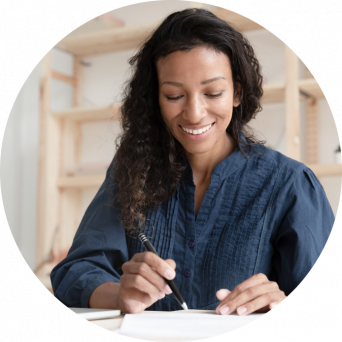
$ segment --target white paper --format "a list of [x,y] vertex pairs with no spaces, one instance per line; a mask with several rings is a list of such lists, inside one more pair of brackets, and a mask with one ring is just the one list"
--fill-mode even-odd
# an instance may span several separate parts
[[70,307],[71,310],[80,316],[88,320],[104,319],[111,318],[118,316],[121,314],[120,310],[97,309],[85,308],[76,308]]
[[145,338],[187,338],[196,339],[212,337],[223,334],[249,323],[262,316],[264,314],[254,314],[243,316],[239,316],[235,314],[227,315],[221,315],[206,313],[198,313],[184,312],[180,313],[174,312],[168,313],[142,314],[125,314],[119,333],[127,336]]

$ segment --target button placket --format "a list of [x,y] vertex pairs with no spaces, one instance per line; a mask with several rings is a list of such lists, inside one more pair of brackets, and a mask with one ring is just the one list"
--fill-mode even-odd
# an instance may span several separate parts
[[187,292],[186,297],[189,302],[187,303],[191,308],[193,304],[192,301],[193,281],[195,266],[195,249],[188,244],[191,242],[194,244],[195,238],[195,224],[194,205],[193,207],[194,199],[195,187],[193,183],[188,185],[184,191],[187,191],[186,198],[187,196],[186,214],[185,231],[186,231],[184,244],[185,250],[185,258],[183,266],[182,276],[183,276],[182,286],[185,292]]

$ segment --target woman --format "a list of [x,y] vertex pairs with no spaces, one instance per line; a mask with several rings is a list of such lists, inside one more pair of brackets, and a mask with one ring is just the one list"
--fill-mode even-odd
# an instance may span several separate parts
[[[291,293],[307,274],[323,249],[333,225],[334,217],[322,187],[312,171],[302,164],[266,148],[247,131],[246,124],[261,110],[262,82],[259,63],[249,42],[230,25],[203,9],[189,9],[169,15],[130,61],[134,69],[133,75],[125,90],[122,108],[123,133],[118,151],[107,173],[105,180],[84,216],[67,257],[50,273],[55,296],[68,306],[119,309],[124,312],[136,313],[146,310],[180,310],[179,305],[171,293],[162,276],[175,281],[189,308],[215,310],[219,314],[229,314],[235,311],[240,315],[269,310]],[[160,257],[145,251],[137,236],[141,230],[150,238]]]

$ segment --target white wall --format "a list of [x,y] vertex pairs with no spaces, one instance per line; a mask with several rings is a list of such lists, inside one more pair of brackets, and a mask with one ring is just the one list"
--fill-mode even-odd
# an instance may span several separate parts
[[[19,94],[10,116],[4,137],[1,162],[1,179],[3,200],[7,217],[15,239],[21,252],[31,268],[35,268],[35,233],[36,219],[38,132],[39,100],[39,65],[32,72]],[[128,58],[133,54],[133,50],[83,58],[90,66],[83,66],[84,80],[82,99],[83,104],[88,106],[109,104],[119,101],[123,83],[128,77]],[[252,44],[261,63],[266,83],[285,82],[284,44],[268,31],[259,30],[246,34]],[[114,123],[85,123],[82,128],[83,141],[81,153],[81,161],[86,163],[95,162],[110,162],[115,151],[114,141],[120,127]],[[126,26],[139,25],[162,19],[171,12],[188,7],[190,3],[183,1],[166,1],[142,3],[118,9],[112,13],[124,20]],[[285,108],[283,103],[266,105],[251,126],[258,130],[260,135],[267,140],[267,144],[285,154]],[[324,163],[332,163],[334,150],[338,144],[338,136],[332,115],[326,101],[319,100],[319,162]],[[71,87],[55,79],[52,84],[52,93],[51,110],[60,110],[70,107],[72,103],[72,94]],[[320,179],[336,214],[341,187],[341,177]],[[72,60],[69,55],[57,49],[52,50],[52,65],[55,70],[72,75]],[[98,189],[86,189],[82,195],[82,210],[84,211]],[[302,125],[302,155],[305,161],[305,125]],[[304,123],[305,104],[301,102],[302,123]],[[300,71],[302,76],[304,69],[302,65]]]
[[28,265],[32,268],[35,266],[36,216],[38,153],[39,125],[39,67],[35,67],[20,91],[13,107],[6,127],[1,154],[1,188],[6,215],[15,240]]

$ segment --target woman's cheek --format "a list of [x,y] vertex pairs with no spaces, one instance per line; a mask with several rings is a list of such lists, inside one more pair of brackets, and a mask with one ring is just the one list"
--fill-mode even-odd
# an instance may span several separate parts
[[171,133],[175,136],[175,132],[176,124],[173,119],[173,117],[162,112],[162,116],[164,121],[169,129],[170,129]]

